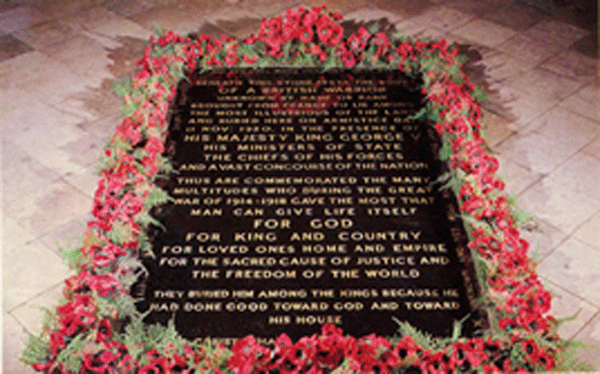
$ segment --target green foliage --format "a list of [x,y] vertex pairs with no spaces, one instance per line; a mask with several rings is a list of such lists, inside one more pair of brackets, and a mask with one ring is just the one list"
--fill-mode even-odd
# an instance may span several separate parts
[[67,243],[66,248],[60,247],[62,246],[57,245],[57,249],[59,253],[62,257],[64,263],[72,269],[76,269],[81,263],[84,256],[79,246],[73,248]]
[[64,349],[60,351],[56,358],[56,362],[59,364],[63,364],[65,370],[75,373],[79,372],[83,361],[82,357],[81,352],[83,352],[88,344],[92,343],[93,337],[91,334],[81,333],[73,338]]
[[423,106],[422,108],[418,110],[415,114],[407,116],[407,119],[412,120],[421,121],[427,118],[429,110],[428,110],[427,106]]
[[177,172],[174,168],[171,162],[165,157],[161,155],[158,155],[157,158],[159,162],[159,166],[158,170],[160,174],[156,177],[161,177],[160,173],[161,174],[165,175],[169,175]]
[[591,348],[594,346],[587,345],[577,341],[568,340],[563,342],[563,344],[556,357],[555,356],[555,361],[560,364],[555,369],[556,371],[573,372],[595,372],[596,368],[592,365],[583,361],[579,361],[578,351],[587,348]]
[[149,228],[151,226],[159,227],[163,229],[165,229],[161,222],[159,221],[146,211],[139,213],[135,218],[135,222],[145,229]]
[[[441,350],[447,346],[451,343],[454,336],[451,338],[434,338],[431,333],[424,332],[418,329],[406,321],[401,321],[394,317],[393,316],[393,320],[398,324],[398,333],[399,337],[407,336],[411,336],[416,344],[421,346],[425,350]],[[455,333],[458,328],[460,330],[461,328],[455,325],[462,322],[455,322],[454,331]]]
[[113,222],[111,230],[107,232],[107,238],[112,242],[118,245],[123,244],[126,240],[130,238],[131,234],[131,229],[125,222],[120,221]]
[[441,148],[440,147],[439,156],[441,161],[445,162],[449,160],[454,153],[452,149],[452,147],[449,141],[444,141]]
[[376,21],[371,25],[368,27],[367,26],[367,31],[371,34],[376,34],[380,29],[380,21]]
[[157,186],[153,185],[151,189],[149,190],[149,194],[145,203],[146,208],[150,208],[164,204],[174,201],[174,199],[164,190]]
[[103,151],[110,150],[112,154],[111,156],[101,156],[99,163],[99,170],[100,172],[108,170],[115,165],[118,161],[118,155],[122,153],[126,153],[130,152],[134,149],[130,144],[119,137],[117,137],[112,139],[105,147]]
[[142,360],[142,362],[146,360],[144,353],[149,349],[155,348],[161,353],[169,344],[173,344],[175,348],[181,350],[187,343],[186,339],[181,338],[176,330],[173,320],[169,321],[167,328],[159,324],[147,325],[142,321],[143,317],[138,318],[134,318],[126,325],[124,334],[122,336],[122,340],[127,346],[131,347],[130,353],[135,360]]
[[[489,268],[486,260],[479,255],[480,254],[473,251],[469,251],[471,252],[471,256],[475,261],[475,270],[477,279],[480,286],[485,288],[487,282],[489,272]],[[487,295],[487,290],[485,289],[481,292]]]
[[114,303],[113,307],[117,312],[120,317],[121,318],[125,316],[131,317],[132,316],[138,316],[139,314],[136,308],[135,304],[136,300],[129,295],[124,295],[119,298],[118,303]]
[[522,229],[526,224],[531,222],[535,222],[536,220],[531,214],[517,206],[517,197],[513,194],[509,194],[505,196],[509,203],[511,215],[515,221],[517,228]]
[[31,365],[37,363],[45,362],[50,355],[51,351],[48,342],[40,337],[30,335],[27,342],[24,350],[20,359],[23,362],[28,365]]
[[331,371],[331,374],[346,374],[351,372],[350,368],[351,360],[350,358],[347,358],[343,360],[343,361],[337,368]]
[[488,99],[486,94],[479,86],[475,86],[475,90],[471,94],[474,99],[479,103],[482,103],[487,101]]
[[112,84],[113,90],[120,98],[122,98],[126,95],[132,92],[132,82],[131,78],[127,77],[126,77],[119,81],[111,80],[110,83]]
[[129,257],[120,258],[118,261],[118,265],[119,267],[131,269],[131,270],[128,274],[124,275],[120,278],[121,284],[126,288],[127,288],[134,284],[137,280],[139,273],[147,273],[147,271],[140,260],[136,257],[127,256]]
[[160,37],[165,35],[164,30],[164,28],[159,25],[156,21],[153,21],[152,24],[153,29],[155,34]]
[[458,176],[458,172],[454,169],[443,174],[434,181],[434,184],[441,184],[440,190],[446,189],[450,189],[456,195],[457,199],[459,194],[460,189],[464,182],[463,179]]

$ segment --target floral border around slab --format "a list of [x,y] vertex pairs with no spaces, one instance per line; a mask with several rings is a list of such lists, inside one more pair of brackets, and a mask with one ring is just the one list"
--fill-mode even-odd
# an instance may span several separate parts
[[[464,73],[457,47],[444,42],[386,35],[375,26],[349,34],[341,26],[341,16],[324,7],[300,7],[262,22],[258,33],[241,42],[226,36],[216,39],[206,36],[184,38],[170,31],[152,37],[139,64],[141,68],[132,80],[116,87],[123,100],[122,109],[125,117],[104,149],[100,165],[100,178],[92,210],[94,219],[87,224],[81,246],[64,252],[65,258],[77,273],[66,280],[62,299],[56,309],[49,311],[41,335],[31,338],[22,359],[39,371],[47,373],[184,373],[225,372],[229,373],[274,372],[288,373],[359,372],[524,372],[565,368],[569,342],[561,339],[556,332],[558,322],[548,314],[551,298],[535,271],[536,264],[527,257],[528,243],[520,237],[513,209],[502,193],[505,184],[495,176],[498,161],[488,154],[483,134],[480,101],[484,98]],[[483,295],[480,305],[488,311],[491,327],[475,337],[454,336],[439,340],[419,332],[406,323],[399,323],[399,331],[392,339],[376,336],[350,337],[333,325],[323,325],[322,332],[293,342],[284,334],[270,348],[259,345],[252,335],[241,339],[230,349],[219,345],[195,344],[180,338],[172,326],[145,325],[128,290],[145,271],[138,257],[152,249],[145,233],[149,226],[157,223],[148,212],[154,207],[168,202],[171,198],[154,183],[172,172],[171,164],[163,155],[170,105],[174,100],[178,83],[196,70],[208,70],[219,67],[295,67],[397,69],[422,79],[425,108],[415,116],[432,124],[444,143],[439,155],[451,167],[445,185],[456,193],[469,238],[469,247],[475,260]]]

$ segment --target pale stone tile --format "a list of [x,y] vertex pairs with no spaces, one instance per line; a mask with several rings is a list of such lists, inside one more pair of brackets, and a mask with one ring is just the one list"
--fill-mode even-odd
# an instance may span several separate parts
[[2,362],[2,372],[6,374],[32,374],[37,373],[32,368],[26,365],[19,360],[25,347],[29,335],[23,326],[19,324],[13,316],[7,313],[3,313],[2,316],[3,339]]
[[546,137],[569,146],[575,150],[579,150],[597,136],[600,135],[600,125],[584,117],[573,113],[558,105],[547,112],[530,123],[527,128],[534,130]]
[[[99,116],[86,105],[82,104],[82,113],[88,115],[87,119],[77,124],[77,127],[85,131],[93,134],[106,143],[112,138],[116,127],[123,121],[123,116],[118,105],[116,110],[109,114]],[[81,103],[86,103],[83,101],[78,101]]]
[[93,198],[93,196],[97,188],[98,181],[100,178],[98,175],[98,167],[97,162],[68,173],[64,175],[64,179],[85,194]]
[[[475,16],[472,14],[462,12],[453,8],[448,7],[444,5],[433,7],[415,17],[409,18],[413,23],[425,25],[436,28],[445,32],[455,29],[471,21]],[[400,24],[398,29],[402,29]]]
[[265,17],[271,17],[275,15],[283,13],[289,9],[293,9],[297,8],[302,1],[298,0],[286,0],[274,2],[269,0],[253,0],[255,1],[242,2],[240,6],[258,15]]
[[24,303],[39,294],[43,291],[59,284],[71,274],[67,267],[59,256],[48,248],[39,240],[34,241],[19,247],[3,247],[3,308],[7,311],[11,311],[16,307]]
[[[214,33],[221,32],[216,36],[220,37],[222,33],[241,39],[245,39],[251,34],[256,35],[259,30],[261,21],[265,18],[259,14],[238,6],[228,4],[224,6],[207,13],[205,17],[206,23],[199,28],[203,32],[207,31]],[[310,6],[307,4],[302,4],[306,7]]]
[[524,31],[522,35],[533,38],[548,44],[553,44],[559,47],[565,47],[580,39],[588,34],[588,32],[575,26],[559,21],[545,19],[539,22],[530,28]]
[[203,24],[207,15],[205,11],[198,7],[190,5],[171,6],[167,5],[152,8],[146,11],[133,15],[130,19],[147,29],[154,30],[153,24],[156,23],[160,28],[173,31],[181,35],[196,32]]
[[16,95],[7,95],[8,101],[12,101],[12,105],[2,112],[2,117],[0,120],[2,127],[6,132],[4,135],[4,140],[14,141],[25,134],[25,136],[33,131],[43,132],[48,128],[70,128],[77,123],[78,118],[64,113],[43,102],[35,97],[27,96],[20,96],[21,94],[25,95],[26,92],[19,90],[11,90],[8,92],[16,92]]
[[[21,147],[24,151],[41,164],[52,170],[59,175],[63,175],[68,172],[72,172],[97,161],[104,145],[104,140],[97,137],[93,134],[82,131],[71,125],[64,123],[61,125],[44,129],[45,127],[33,128],[14,137],[15,144]],[[46,125],[50,123],[45,122]]]
[[[485,48],[485,46],[466,39],[464,37],[454,34],[451,32],[446,32],[435,28],[427,27],[438,32],[432,35],[437,35],[436,39],[440,40],[443,39],[449,44],[455,44],[459,46],[459,48],[468,48],[467,52],[462,51],[459,53],[469,56],[469,51],[476,51],[478,52]],[[467,75],[469,74],[468,70],[464,70]],[[479,84],[482,82],[478,81],[476,82]],[[477,61],[480,62],[480,59]],[[473,78],[470,76],[472,80]],[[469,64],[469,62],[466,63]]]
[[573,235],[578,239],[586,243],[587,244],[600,249],[600,214],[596,214],[596,215],[582,225],[575,231]]
[[140,68],[137,64],[144,52],[147,43],[147,39],[144,40],[128,36],[117,36],[116,39],[120,45],[109,50],[108,58],[112,61],[108,68],[112,75],[116,77],[116,79],[108,81],[103,81],[101,88],[105,90],[105,85],[109,83],[110,96],[118,97],[114,93],[112,81],[121,81],[125,77],[129,78],[135,75]]
[[4,90],[17,89],[24,90],[22,91],[27,93],[26,84],[36,80],[37,79],[46,72],[45,63],[46,62],[50,64],[54,63],[38,51],[33,51],[26,54],[15,57],[6,61],[0,62],[0,89]]
[[547,222],[551,225],[558,228],[568,234],[572,233],[575,229],[588,220],[597,213],[600,208],[592,202],[588,200],[575,200],[566,195],[562,189],[544,184],[542,180],[529,188],[519,196],[519,206],[534,216]]
[[561,46],[544,40],[540,40],[519,32],[518,34],[509,39],[496,47],[499,50],[510,55],[524,64],[524,66],[532,67],[537,65],[549,57],[558,53],[562,48]]
[[600,295],[597,291],[600,286],[600,278],[597,276],[600,272],[600,261],[589,261],[598,257],[599,251],[574,238],[570,238],[562,244],[539,264],[538,269],[539,274],[545,277],[552,282],[569,291],[575,295],[591,303],[597,307],[600,305]]
[[9,247],[20,247],[34,240],[35,238],[32,234],[19,225],[15,219],[6,215],[3,215],[2,220],[2,245]]
[[[107,22],[92,29],[95,32],[108,37],[114,38],[126,36],[143,40],[145,41],[149,39],[151,35],[154,35],[154,30],[144,27],[139,24],[124,18],[110,19]],[[138,58],[142,58],[141,54]]]
[[521,31],[530,27],[544,18],[544,13],[526,4],[516,1],[518,2],[512,2],[506,3],[496,8],[482,16],[483,19],[493,21],[517,31]]
[[69,221],[64,224],[56,226],[50,231],[39,238],[42,243],[59,255],[62,251],[81,247],[83,236],[88,222],[94,219],[94,218],[90,212]]
[[600,159],[600,137],[598,137],[587,145],[588,146],[584,147],[583,152],[597,159]]
[[92,40],[97,43],[104,48],[107,52],[111,50],[120,46],[120,43],[114,39],[106,36],[102,34],[92,31],[83,30],[78,35],[88,38]]
[[417,2],[410,0],[397,0],[392,2],[387,0],[374,0],[372,3],[379,8],[399,15],[400,17],[405,18],[413,17],[422,13],[433,6],[433,2],[426,0],[422,0]]
[[597,314],[592,321],[585,326],[574,338],[577,341],[581,341],[585,346],[578,351],[579,363],[586,363],[596,370],[600,370],[600,314]]
[[25,229],[30,232],[36,237],[38,237],[50,231],[55,227],[66,223],[75,217],[82,216],[90,211],[92,204],[92,199],[81,192],[74,187],[61,180],[59,180],[48,184],[46,189],[36,193],[22,196],[22,198],[10,202],[5,208],[5,213],[13,218]]
[[519,130],[530,122],[544,113],[551,108],[559,103],[559,99],[552,99],[546,96],[541,97],[533,96],[527,93],[517,90],[510,86],[503,84],[500,88],[490,93],[490,100],[483,105],[488,108],[502,115],[512,121],[509,125],[510,130]]
[[509,159],[505,159],[502,155],[496,156],[499,160],[499,168],[498,173],[506,183],[505,190],[508,194],[517,195],[524,191],[526,188],[542,178],[542,174],[533,172],[529,169],[514,162]]
[[496,4],[491,3],[483,0],[454,0],[446,3],[447,6],[460,10],[461,12],[473,14],[480,17],[487,13],[496,8]]
[[531,132],[526,134],[519,133],[512,136],[505,140],[497,147],[497,151],[504,156],[521,165],[528,168],[534,172],[542,174],[547,174],[554,169],[577,151],[560,143],[536,133]]
[[56,20],[61,24],[64,25],[78,32],[93,30],[99,27],[101,27],[116,21],[124,19],[123,17],[101,6],[93,6],[75,13],[71,13],[60,17]]
[[564,322],[559,326],[558,331],[559,335],[565,339],[572,339],[577,332],[584,326],[589,323],[596,313],[600,310],[584,300],[578,297],[573,295],[561,287],[550,282],[544,282],[545,289],[552,293],[551,309],[549,314],[558,319],[577,317],[573,320]]
[[47,19],[47,17],[43,14],[34,6],[30,4],[22,4],[22,5],[4,12],[0,13],[0,31],[7,33],[12,33],[17,31],[26,29]]
[[541,181],[542,185],[560,191],[562,195],[576,201],[581,200],[581,202],[588,201],[600,207],[600,197],[598,194],[600,183],[600,160],[599,160],[581,152],[569,159],[557,169]]
[[42,51],[51,58],[59,61],[79,76],[88,78],[94,85],[98,85],[106,78],[114,78],[111,74],[107,67],[110,63],[106,47],[96,40],[82,34],[79,35],[64,42],[46,47]]
[[391,23],[396,23],[402,20],[402,16],[391,12],[378,9],[367,8],[363,8],[344,15],[344,20],[352,20],[360,22],[364,22],[374,20],[378,20],[385,19]]
[[24,41],[34,47],[40,49],[53,44],[64,42],[69,39],[74,37],[77,33],[70,27],[60,23],[55,20],[51,20],[19,31],[15,33],[16,37]]
[[[0,88],[2,95],[0,95],[0,112],[4,114],[14,110],[16,105],[18,105],[21,103],[25,103],[28,93],[23,90],[16,88]],[[3,130],[3,138],[6,139],[6,127],[9,123],[7,119],[0,119],[0,124]],[[2,62],[0,62],[0,74],[2,70]],[[2,81],[2,75],[0,75],[0,83]]]
[[558,101],[566,98],[584,85],[586,81],[558,74],[544,69],[535,68],[522,75],[511,80],[507,83],[514,89],[528,94],[528,97],[534,97],[537,99],[542,99],[548,101]]
[[485,74],[489,83],[491,88],[495,89],[499,88],[501,84],[512,78],[520,76],[524,74],[529,67],[523,65],[521,61],[513,58],[506,53],[485,47],[477,49],[481,51],[482,57],[481,61],[485,68]]
[[141,13],[148,10],[157,4],[143,0],[119,0],[121,1],[116,1],[104,2],[103,6],[112,11],[116,13],[125,17],[130,17],[136,14]]
[[11,315],[31,334],[36,334],[41,330],[46,312],[54,310],[62,298],[62,290],[65,283],[61,283],[50,288],[30,300],[25,304],[16,308],[11,311]]
[[344,15],[355,10],[366,6],[370,4],[370,0],[359,0],[355,1],[337,0],[305,0],[300,3],[306,7],[319,6],[324,5],[331,9],[331,10],[339,12]]
[[[553,226],[544,220],[536,217],[534,217],[534,221],[526,223],[525,227],[520,230],[521,237],[528,241],[530,245],[528,254],[534,261],[538,262],[540,261],[549,254],[559,245],[566,240],[568,235],[562,230]],[[521,207],[520,200],[517,200],[517,206]]]
[[493,146],[510,136],[513,132],[509,127],[512,121],[502,116],[489,111],[484,109],[483,112],[483,120],[482,122],[484,126],[485,136],[489,144]]
[[[198,31],[198,35],[207,35],[211,37],[212,38],[220,38],[225,32],[225,31],[210,23],[206,23],[202,25]],[[253,30],[247,34],[256,34],[256,30]],[[248,35],[244,35],[244,37],[246,36]]]
[[24,195],[33,193],[44,189],[46,185],[58,179],[59,175],[54,171],[42,164],[19,147],[8,141],[2,143],[2,157],[4,165],[3,171],[4,179],[2,194],[4,203],[8,203]]
[[600,87],[596,82],[592,82],[579,90],[574,94],[564,100],[561,105],[573,112],[577,113],[597,122],[600,122]]
[[256,34],[260,27],[261,20],[252,16],[245,16],[234,21],[230,21],[226,18],[212,18],[215,20],[208,24],[212,25],[219,29],[224,31],[226,35],[234,37],[239,40],[243,40],[252,34]]
[[458,35],[467,39],[486,46],[492,47],[500,44],[516,34],[516,32],[508,28],[493,22],[480,19],[476,19],[452,31],[452,33]]
[[72,0],[64,1],[42,0],[30,0],[27,2],[34,4],[37,9],[47,18],[52,19],[71,14],[81,12],[95,5],[93,0]]
[[[114,91],[112,84],[109,80],[103,80],[99,86],[88,87],[87,89],[71,96],[59,103],[58,107],[63,111],[80,118],[76,123],[77,127],[99,135],[104,138],[112,134],[89,125],[89,123],[97,122],[120,115],[121,111],[120,106],[121,100]],[[127,61],[121,61],[117,64],[123,64]],[[113,130],[117,124],[116,122],[112,127]],[[115,66],[116,70],[122,69]],[[115,59],[120,58],[115,55]]]
[[590,81],[598,76],[600,66],[598,59],[589,57],[572,50],[566,49],[556,55],[552,56],[538,66],[539,67],[553,72],[559,75],[568,77],[582,81]]
[[[446,36],[447,32],[443,30],[432,25],[425,24],[420,22],[413,17],[399,22],[395,24],[395,29],[399,31],[401,36],[410,36],[416,38],[421,38],[440,39]],[[452,42],[454,41],[451,36],[448,41]]]
[[73,72],[64,64],[37,51],[33,51],[17,57],[0,64],[0,89],[5,89],[15,93],[14,97],[21,105],[34,100],[40,100],[49,104],[56,105],[68,97],[84,90],[92,82]]

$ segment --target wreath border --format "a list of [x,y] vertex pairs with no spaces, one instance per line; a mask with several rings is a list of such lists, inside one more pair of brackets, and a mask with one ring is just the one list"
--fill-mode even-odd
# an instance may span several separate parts
[[[323,6],[308,9],[300,7],[262,21],[258,34],[240,42],[225,35],[214,39],[205,35],[184,38],[170,31],[158,31],[158,37],[151,37],[133,80],[114,86],[122,101],[123,119],[105,148],[100,163],[100,180],[94,196],[93,219],[87,225],[81,245],[62,253],[77,274],[67,279],[59,306],[49,311],[40,336],[31,338],[21,359],[43,373],[186,373],[219,372],[246,373],[276,370],[280,372],[382,372],[420,370],[426,372],[470,371],[497,372],[524,372],[564,368],[571,342],[562,340],[556,332],[559,322],[549,315],[551,297],[535,272],[536,264],[527,257],[528,243],[520,237],[516,211],[502,193],[505,184],[495,176],[498,161],[489,155],[483,133],[480,102],[485,98],[462,71],[464,61],[458,54],[458,47],[442,41],[408,38],[381,32],[376,24],[347,35],[341,25],[342,16]],[[151,249],[145,230],[158,222],[148,213],[153,207],[168,202],[171,198],[153,183],[173,171],[169,161],[163,156],[165,135],[168,127],[169,105],[175,98],[177,83],[196,70],[209,70],[218,67],[296,67],[398,69],[411,76],[420,75],[423,82],[422,92],[427,100],[424,109],[414,117],[431,123],[444,142],[439,156],[450,165],[445,185],[456,193],[483,294],[481,303],[490,317],[491,327],[480,336],[467,338],[458,335],[438,341],[404,323],[400,323],[400,336],[391,340],[373,335],[360,338],[345,336],[339,328],[325,324],[321,333],[292,342],[284,333],[272,348],[260,346],[252,335],[240,340],[230,350],[222,346],[196,345],[179,337],[173,326],[145,325],[128,290],[145,270],[138,257]]]

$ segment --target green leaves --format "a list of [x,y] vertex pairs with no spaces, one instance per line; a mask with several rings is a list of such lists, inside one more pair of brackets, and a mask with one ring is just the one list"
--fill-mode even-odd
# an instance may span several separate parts
[[42,362],[44,362],[51,352],[48,342],[40,337],[29,335],[27,343],[20,360],[26,364],[31,365]]
[[[437,338],[433,338],[432,334],[422,331],[418,329],[406,321],[401,321],[394,317],[393,316],[393,320],[398,324],[398,334],[400,338],[406,336],[411,336],[416,344],[421,346],[425,350],[441,350],[447,346],[452,340],[451,338],[445,338],[441,339]],[[454,328],[456,329],[456,325]]]
[[176,331],[174,321],[170,320],[167,327],[157,324],[149,325],[143,322],[142,318],[134,318],[131,322],[126,325],[124,334],[121,339],[128,347],[131,347],[129,352],[132,356],[134,360],[140,360],[144,363],[148,363],[144,353],[154,348],[162,352],[171,344],[180,352],[187,343]]

